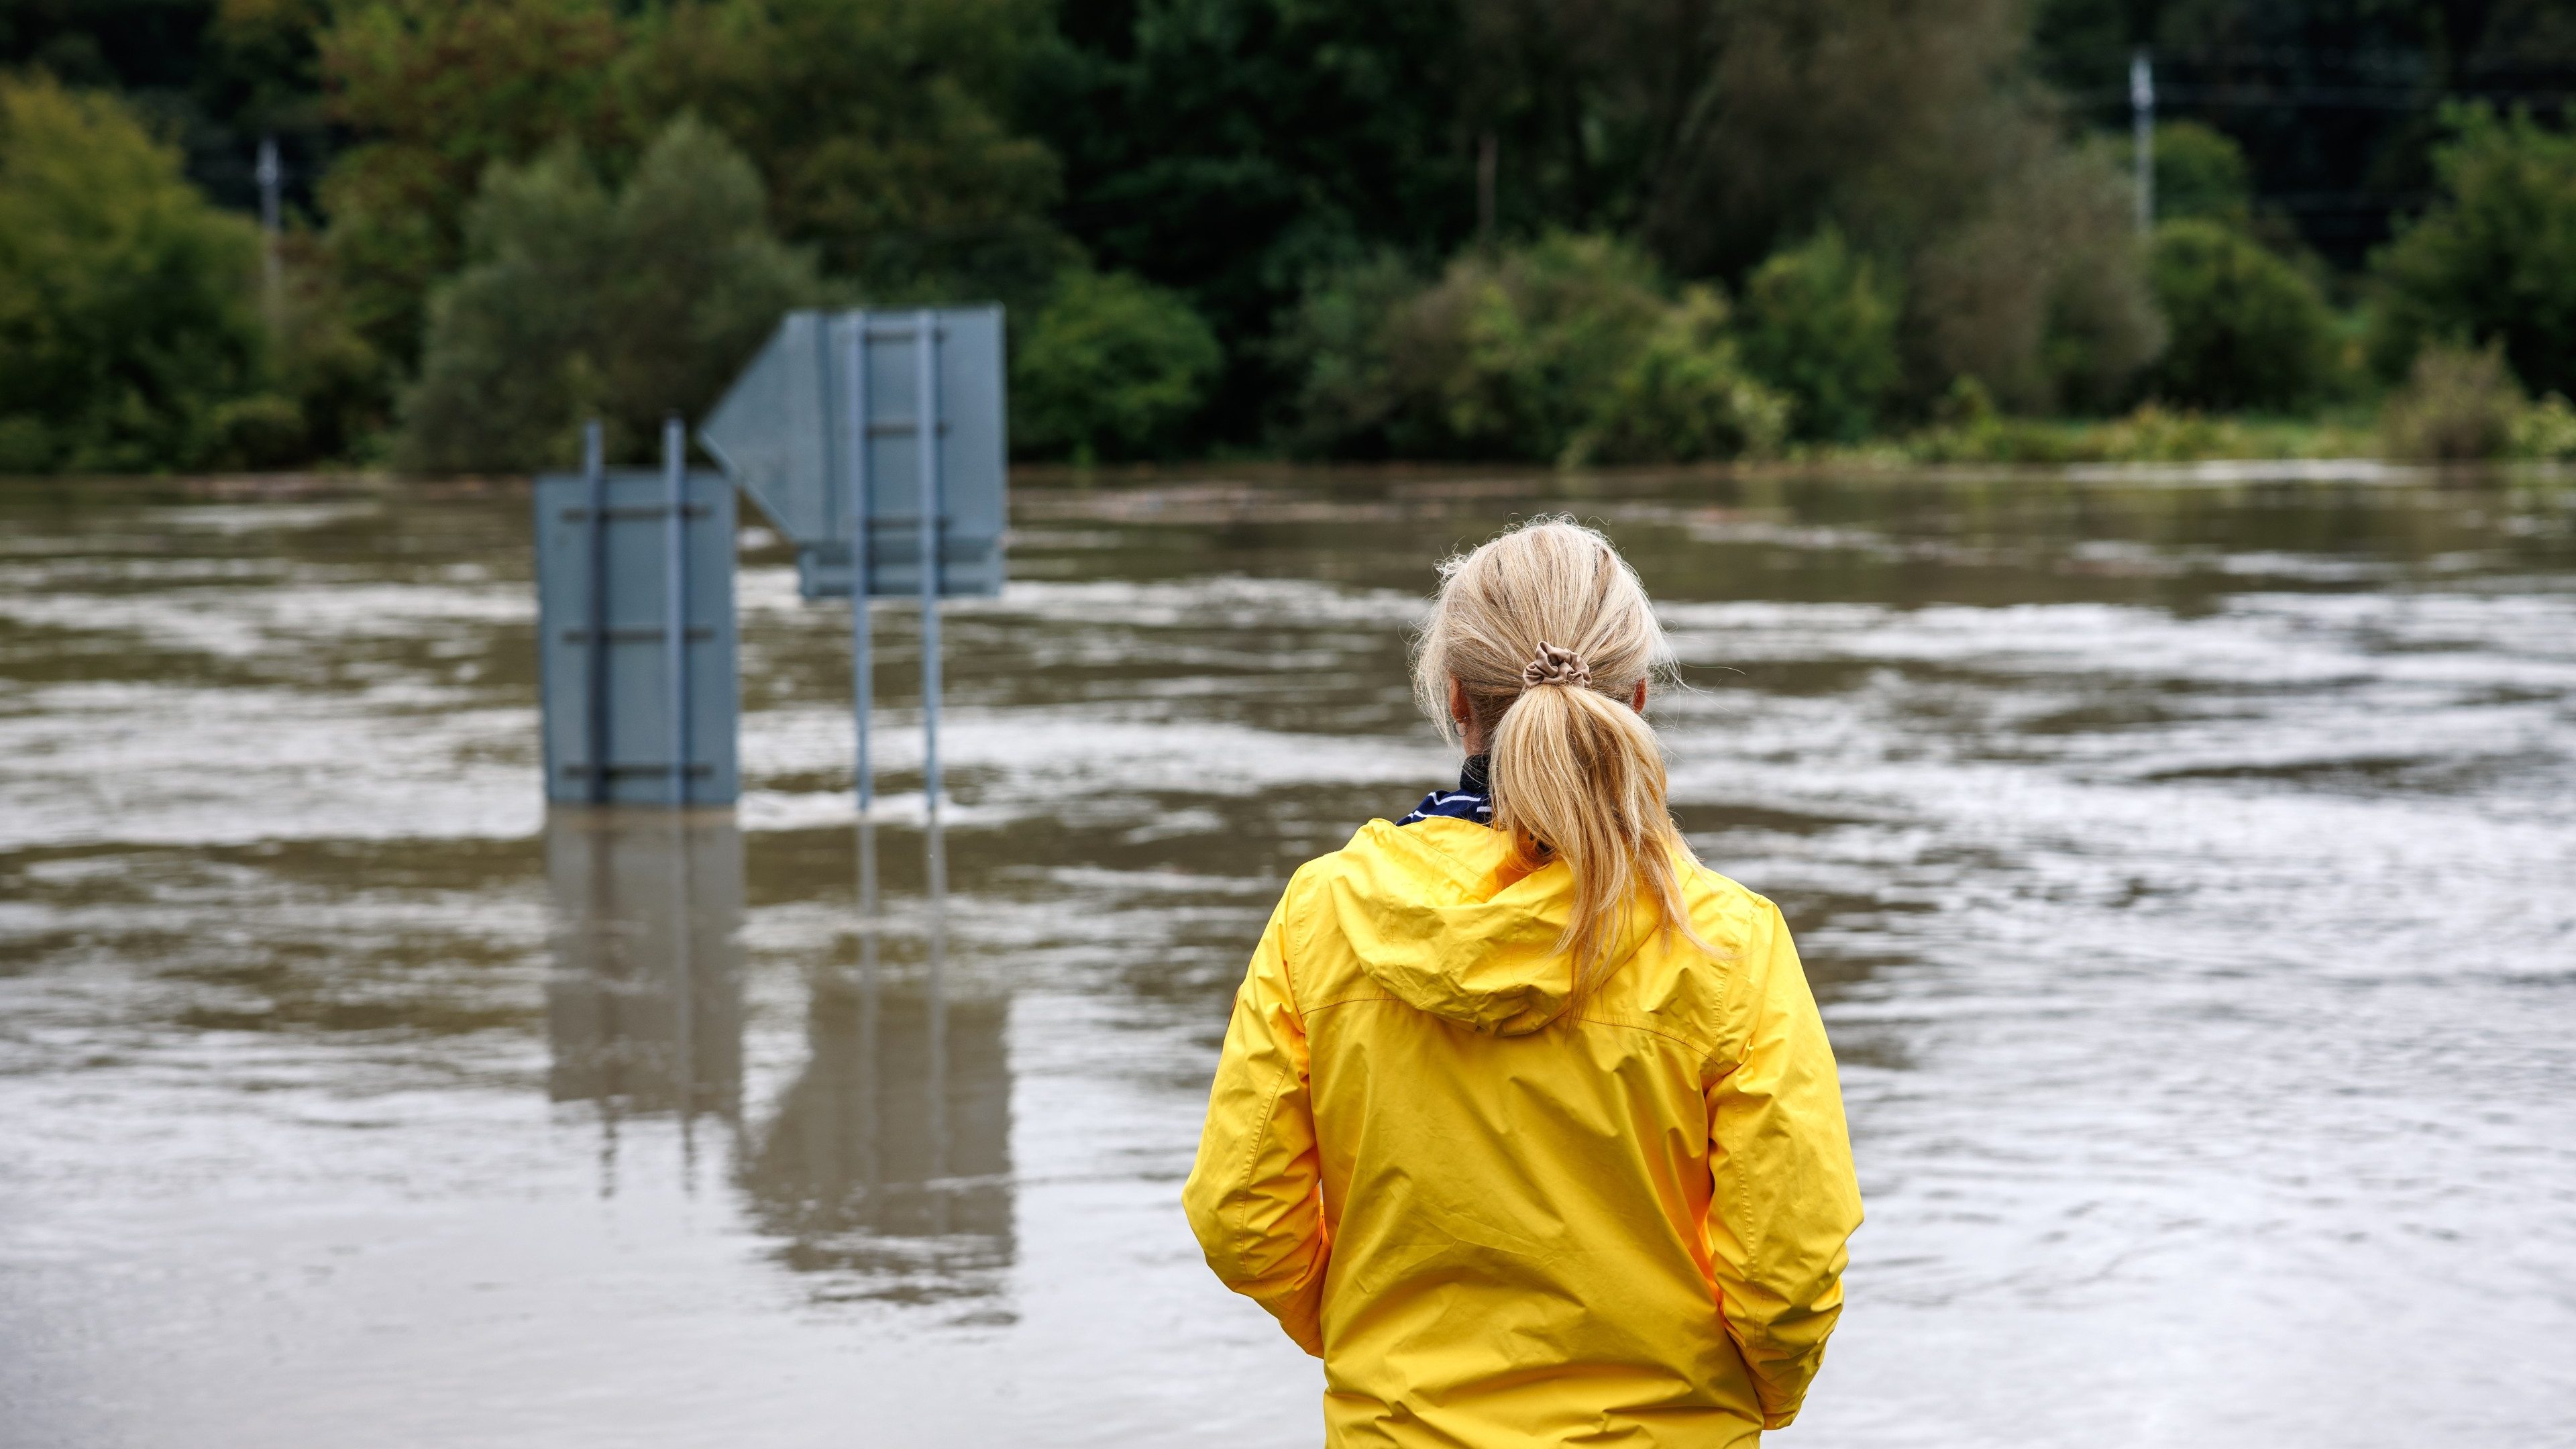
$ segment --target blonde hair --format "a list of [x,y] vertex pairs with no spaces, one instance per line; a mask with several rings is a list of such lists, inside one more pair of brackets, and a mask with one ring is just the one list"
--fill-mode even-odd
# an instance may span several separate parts
[[1658,909],[1662,929],[1709,949],[1689,922],[1677,863],[1693,859],[1668,811],[1666,773],[1658,737],[1631,702],[1654,670],[1670,665],[1670,647],[1637,576],[1604,535],[1563,517],[1533,519],[1442,565],[1440,591],[1415,653],[1414,684],[1422,708],[1454,742],[1449,681],[1463,685],[1470,715],[1489,748],[1494,822],[1529,869],[1562,860],[1573,876],[1575,911],[1557,948],[1573,958],[1578,999],[1618,964],[1609,958],[1640,895]]

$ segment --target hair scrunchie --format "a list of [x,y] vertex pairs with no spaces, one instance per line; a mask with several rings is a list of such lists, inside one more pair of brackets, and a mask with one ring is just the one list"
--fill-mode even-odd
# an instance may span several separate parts
[[1588,687],[1591,681],[1591,672],[1587,664],[1572,650],[1542,642],[1535,656],[1525,667],[1522,675],[1525,686],[1558,685],[1573,687]]

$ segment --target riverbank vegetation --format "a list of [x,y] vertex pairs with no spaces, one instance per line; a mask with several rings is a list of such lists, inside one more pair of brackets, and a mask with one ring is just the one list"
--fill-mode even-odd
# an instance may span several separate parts
[[[2257,9],[1988,0],[1368,5],[1351,0],[662,0],[117,0],[14,8],[0,50],[0,472],[144,471],[353,463],[421,472],[506,472],[567,462],[581,418],[604,417],[614,453],[644,456],[665,413],[700,414],[785,307],[991,298],[1010,308],[1015,447],[1027,457],[1081,462],[1216,454],[1610,463],[1847,456],[2037,462],[2380,453],[2411,458],[2576,457],[2576,140],[2561,117],[2496,107],[2497,97],[2576,86],[2576,42],[2442,12],[2319,23],[2302,65],[2407,64],[2403,115],[2335,115],[2294,146],[2282,131],[2315,85],[2155,128],[2153,224],[2141,230],[2125,114],[2101,98],[2106,69],[2140,43],[2208,72],[2261,54]],[[263,135],[280,141],[285,208],[264,238],[248,158]],[[2394,177],[2377,192],[2321,192],[2338,177]]]

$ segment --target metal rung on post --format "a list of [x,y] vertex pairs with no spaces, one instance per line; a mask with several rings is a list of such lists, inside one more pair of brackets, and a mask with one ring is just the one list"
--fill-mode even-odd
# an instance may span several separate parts
[[[588,645],[596,634],[608,643],[659,641],[667,637],[667,630],[657,626],[611,627],[602,632],[586,627],[569,627],[562,631],[561,636],[566,643]],[[706,641],[715,637],[715,630],[705,626],[689,626],[683,636],[690,641]]]

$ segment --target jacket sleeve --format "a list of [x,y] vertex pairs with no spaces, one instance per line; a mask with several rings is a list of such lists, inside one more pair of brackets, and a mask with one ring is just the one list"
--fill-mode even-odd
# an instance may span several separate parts
[[1708,1088],[1713,1184],[1708,1232],[1724,1321],[1755,1380],[1765,1428],[1782,1428],[1795,1419],[1840,1311],[1848,1240],[1862,1216],[1833,1056],[1787,927],[1776,908],[1765,902],[1745,951],[1737,1021],[1747,1035],[1740,1059]]
[[1228,1287],[1259,1302],[1310,1355],[1322,1356],[1320,1301],[1328,1251],[1309,1086],[1307,1041],[1292,993],[1284,949],[1285,897],[1264,932],[1234,1004],[1196,1161],[1183,1192],[1184,1209],[1211,1268]]

